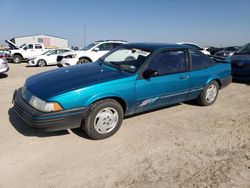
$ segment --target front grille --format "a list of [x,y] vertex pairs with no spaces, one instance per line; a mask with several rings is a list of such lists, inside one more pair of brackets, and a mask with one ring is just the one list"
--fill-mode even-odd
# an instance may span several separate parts
[[57,62],[60,62],[63,58],[63,56],[57,56]]
[[17,102],[14,103],[14,108],[19,115],[22,116],[23,116],[24,110],[19,106]]

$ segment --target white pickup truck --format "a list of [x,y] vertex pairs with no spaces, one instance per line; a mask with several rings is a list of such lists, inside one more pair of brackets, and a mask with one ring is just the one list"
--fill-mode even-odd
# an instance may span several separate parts
[[26,60],[34,57],[40,55],[46,51],[46,50],[43,44],[39,43],[34,43],[24,44],[19,47],[15,45],[15,44],[8,40],[6,40],[10,47],[10,52],[8,56],[6,58],[14,63],[20,63],[24,60]]

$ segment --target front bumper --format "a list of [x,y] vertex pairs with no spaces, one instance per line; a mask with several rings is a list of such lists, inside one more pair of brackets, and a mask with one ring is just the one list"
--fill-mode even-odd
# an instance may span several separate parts
[[36,66],[37,65],[37,61],[36,63],[34,59],[30,59],[32,60],[28,60],[27,64],[29,65],[27,66]]
[[79,108],[67,110],[62,110],[64,111],[46,113],[37,110],[31,106],[25,101],[23,99],[21,96],[21,88],[14,92],[13,99],[14,105],[14,109],[19,117],[25,121],[26,123],[35,128],[42,129],[48,131],[53,131],[77,128],[81,127],[81,125],[83,118],[84,114],[87,110],[87,108]]
[[61,64],[59,66],[67,67],[68,66],[76,65],[79,60],[78,58],[64,58],[59,62],[57,63]]

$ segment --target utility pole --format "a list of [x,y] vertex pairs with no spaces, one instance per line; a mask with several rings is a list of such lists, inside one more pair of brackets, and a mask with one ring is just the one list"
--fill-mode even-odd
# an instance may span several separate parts
[[84,47],[86,47],[86,22],[84,22]]

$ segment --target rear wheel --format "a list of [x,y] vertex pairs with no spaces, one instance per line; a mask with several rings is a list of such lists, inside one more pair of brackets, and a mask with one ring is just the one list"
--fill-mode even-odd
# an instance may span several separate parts
[[42,67],[46,66],[47,64],[45,60],[41,59],[39,61],[38,59],[37,66]]
[[203,106],[208,106],[213,104],[217,98],[219,90],[219,87],[217,82],[215,81],[211,81],[204,89],[202,93],[201,94],[198,99],[198,103]]
[[85,58],[80,58],[82,59],[78,59],[80,60],[76,63],[79,64],[83,64],[91,62],[89,59]]
[[90,138],[95,139],[102,139],[107,138],[111,136],[117,132],[121,125],[123,120],[123,116],[124,114],[123,109],[119,103],[114,100],[110,99],[105,99],[107,100],[102,100],[95,103],[91,106],[87,114],[86,115],[85,120],[82,126],[82,127],[84,131]]
[[16,63],[21,63],[22,59],[23,58],[19,55],[14,55],[13,58],[13,62]]

